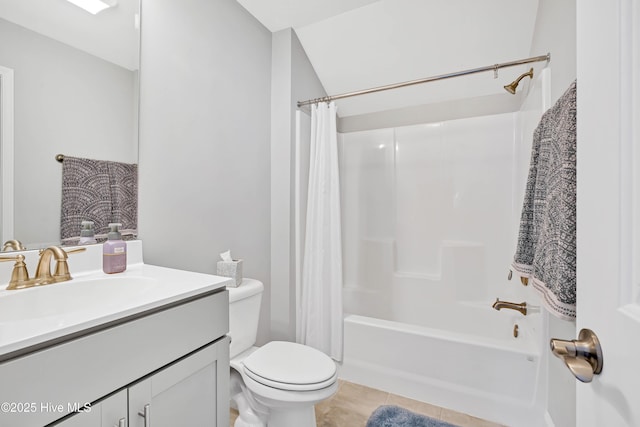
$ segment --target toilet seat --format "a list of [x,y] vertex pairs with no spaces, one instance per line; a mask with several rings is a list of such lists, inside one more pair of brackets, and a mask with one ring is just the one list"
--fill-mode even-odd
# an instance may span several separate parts
[[274,341],[266,344],[248,356],[243,362],[245,374],[258,383],[278,389],[290,391],[308,391],[319,390],[330,386],[336,381],[337,375],[336,365],[331,358],[316,349],[303,345],[290,342]]

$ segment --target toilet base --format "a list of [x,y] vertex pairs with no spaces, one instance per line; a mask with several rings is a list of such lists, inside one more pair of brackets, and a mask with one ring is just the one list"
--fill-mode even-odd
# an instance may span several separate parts
[[231,396],[231,398],[238,410],[238,416],[235,421],[234,427],[264,427],[267,425],[266,420],[266,416],[256,413],[251,407],[243,391]]
[[243,377],[232,367],[231,372],[231,398],[240,413],[233,427],[316,427],[315,404],[328,398],[336,392],[338,387],[337,381],[329,387],[320,390],[301,392],[291,392],[269,388],[258,383],[247,377]]
[[244,368],[243,360],[259,348],[251,348],[231,359],[230,364],[230,396],[232,401],[238,409],[239,415],[233,427],[316,427],[315,410],[315,404],[329,398],[338,391],[337,373],[331,381],[327,380],[321,385],[329,384],[322,388],[309,390],[286,390],[265,385],[244,374]]
[[338,383],[336,382],[329,387],[319,390],[307,392],[298,392],[289,394],[289,399],[285,400],[270,396],[263,392],[268,391],[270,395],[273,391],[253,381],[252,379],[245,377],[245,386],[252,391],[251,395],[254,401],[258,403],[260,407],[268,408],[267,427],[316,427],[315,408],[316,404],[332,396],[337,391]]
[[234,424],[234,427],[298,427],[302,426],[309,427],[316,427],[315,408],[312,406],[310,407],[297,408],[293,409],[289,408],[285,410],[272,409],[269,414],[268,423],[252,411],[251,408],[246,408],[241,413],[239,410],[239,415]]
[[230,400],[231,406],[238,410],[238,415],[233,427],[266,427],[267,424],[268,410],[255,400],[244,384],[241,376],[235,369],[231,369],[230,376]]
[[279,408],[272,408],[270,412],[268,427],[293,427],[295,426],[316,427],[315,409],[314,406],[305,406],[307,407],[292,408],[288,408],[285,410],[279,410]]

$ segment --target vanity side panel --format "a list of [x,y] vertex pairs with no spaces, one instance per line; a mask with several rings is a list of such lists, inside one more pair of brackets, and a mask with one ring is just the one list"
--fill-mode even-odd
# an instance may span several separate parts
[[33,403],[36,410],[30,413],[16,412],[0,412],[0,425],[16,427],[39,427],[60,418],[70,412],[69,406],[78,403],[92,402],[128,384],[225,335],[228,331],[228,292],[224,291],[162,311],[68,342],[58,345],[0,364],[0,402]]

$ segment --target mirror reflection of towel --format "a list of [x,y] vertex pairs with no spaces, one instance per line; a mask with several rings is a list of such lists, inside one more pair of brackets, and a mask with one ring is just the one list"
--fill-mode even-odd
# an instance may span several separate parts
[[531,160],[520,224],[517,247],[512,266],[522,277],[528,277],[536,290],[541,294],[544,305],[554,315],[567,320],[575,318],[576,308],[576,131],[576,83],[575,81],[552,107],[544,113],[539,124],[534,133]]
[[62,167],[61,237],[61,241],[65,244],[74,244],[79,237],[82,220],[94,221],[94,228],[98,241],[104,240],[108,231],[108,224],[115,222],[122,223],[121,231],[124,239],[131,239],[137,236],[137,164],[130,164],[65,156]]

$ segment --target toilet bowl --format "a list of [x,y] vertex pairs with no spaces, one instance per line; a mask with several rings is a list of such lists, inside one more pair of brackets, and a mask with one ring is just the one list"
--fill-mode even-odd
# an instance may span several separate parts
[[230,393],[232,403],[238,410],[239,414],[234,427],[316,427],[314,405],[332,396],[338,389],[336,366],[332,359],[316,349],[297,343],[278,341],[270,342],[261,347],[255,347],[261,295],[264,287],[260,281],[245,278],[239,288],[229,288],[229,301],[231,346],[230,351],[231,378]]

